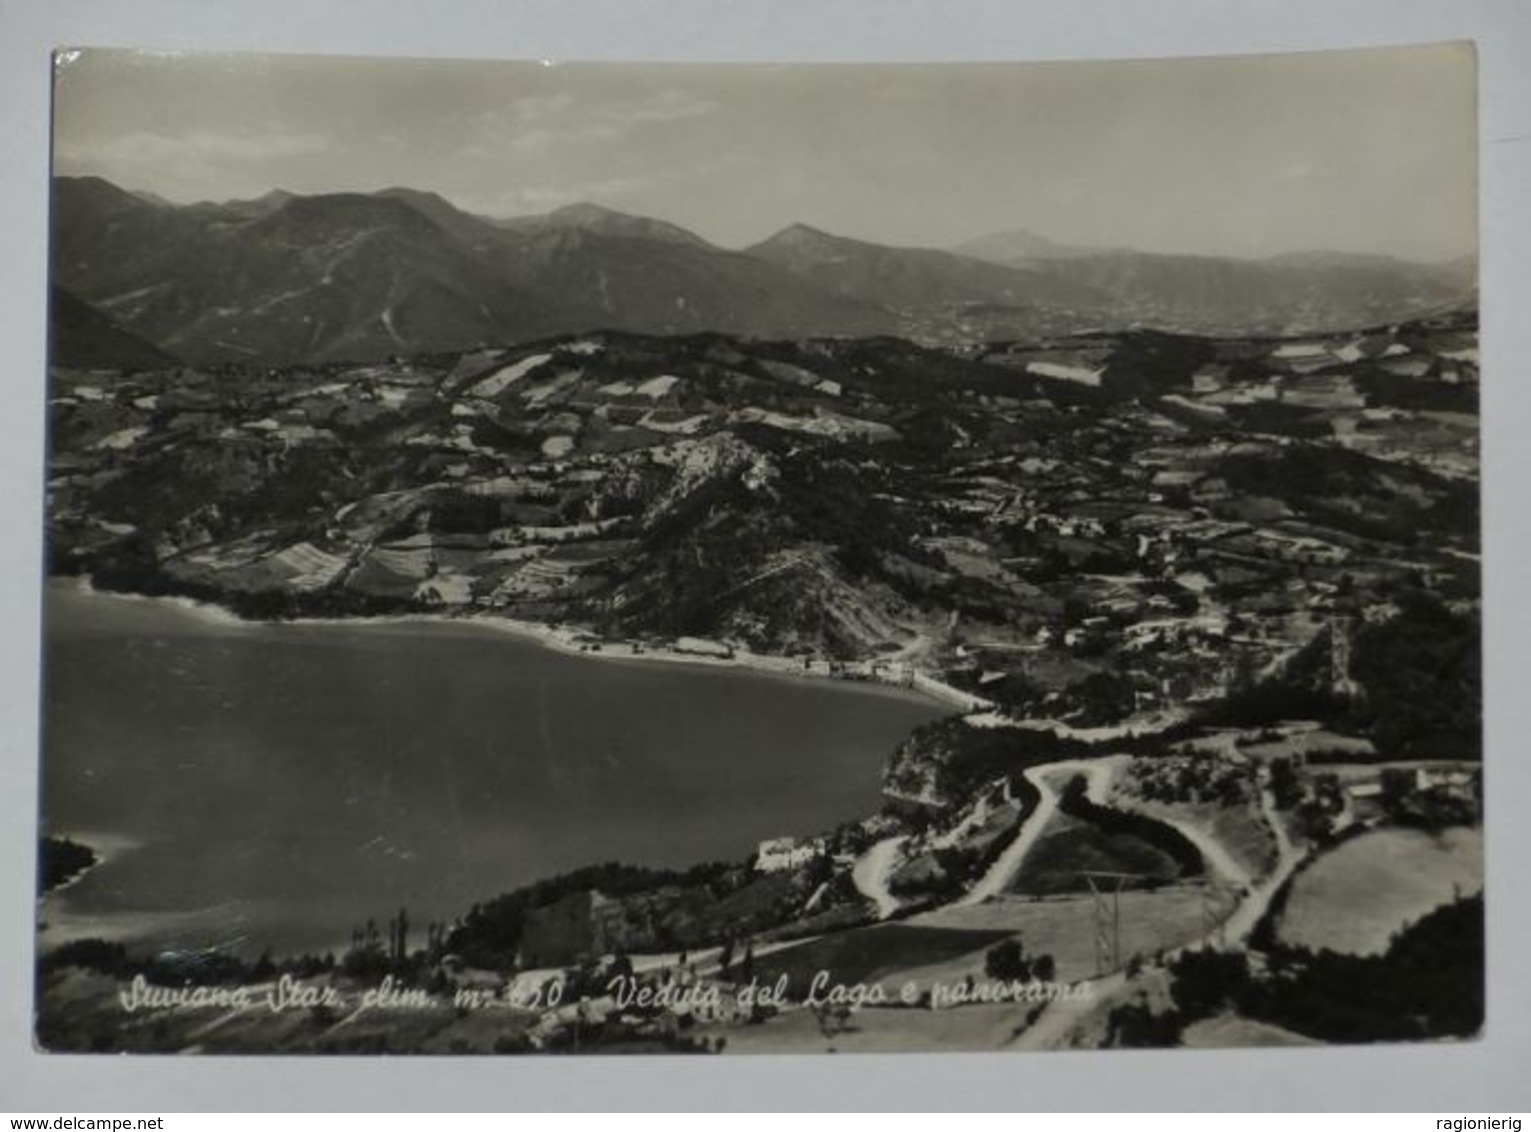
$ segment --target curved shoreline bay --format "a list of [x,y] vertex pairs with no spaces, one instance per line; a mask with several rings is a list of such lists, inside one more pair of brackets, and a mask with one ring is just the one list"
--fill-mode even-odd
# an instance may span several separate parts
[[746,857],[762,837],[818,831],[877,809],[886,757],[914,727],[949,710],[913,694],[873,685],[801,679],[718,665],[606,663],[470,622],[244,623],[171,602],[117,597],[57,582],[47,588],[43,790],[44,833],[103,830],[133,844],[43,903],[44,945],[83,935],[129,938],[164,947],[234,946],[248,953],[333,948],[370,917],[381,923],[403,906],[415,925],[463,914],[473,903],[542,877],[606,859],[663,867]]

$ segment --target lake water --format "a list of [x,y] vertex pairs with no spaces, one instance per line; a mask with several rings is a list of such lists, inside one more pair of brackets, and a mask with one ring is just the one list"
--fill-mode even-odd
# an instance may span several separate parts
[[233,946],[246,953],[334,948],[370,916],[381,924],[406,906],[419,941],[426,921],[460,916],[474,903],[543,876],[606,860],[662,866],[747,857],[762,837],[819,831],[879,807],[881,767],[911,729],[950,710],[897,690],[688,665],[612,661],[562,653],[494,629],[462,623],[238,624],[172,603],[93,594],[59,581],[47,589],[43,783],[44,828],[109,850],[106,862],[44,902],[42,941],[98,934],[160,947]]

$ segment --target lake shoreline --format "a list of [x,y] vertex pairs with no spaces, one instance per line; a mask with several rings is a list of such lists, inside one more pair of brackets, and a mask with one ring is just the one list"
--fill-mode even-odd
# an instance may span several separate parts
[[306,617],[264,620],[248,619],[221,604],[174,594],[156,595],[98,588],[88,574],[47,576],[46,582],[68,584],[83,594],[166,605],[222,628],[245,628],[287,626],[392,627],[414,625],[439,626],[472,626],[529,641],[563,654],[607,661],[690,665],[715,669],[732,669],[796,680],[837,683],[904,693],[924,701],[933,701],[965,713],[993,708],[990,702],[906,665],[908,678],[876,673],[870,661],[851,662],[857,671],[850,675],[804,667],[802,659],[757,652],[708,641],[727,654],[658,646],[630,639],[603,637],[585,626],[555,626],[528,620],[475,613],[464,615],[413,613],[349,617]]
[[[891,683],[801,672],[800,662],[745,654],[713,655],[666,648],[597,645],[579,630],[494,617],[419,614],[363,618],[247,619],[204,601],[99,590],[84,576],[49,578],[44,611],[56,709],[73,704],[49,735],[48,766],[60,776],[45,810],[51,828],[79,839],[125,803],[103,801],[101,774],[123,776],[127,756],[167,772],[166,788],[183,792],[217,766],[305,783],[307,797],[332,799],[345,838],[322,849],[356,871],[357,882],[336,890],[350,917],[323,942],[343,941],[350,924],[387,912],[404,893],[417,920],[458,916],[474,902],[611,859],[667,870],[752,854],[763,839],[821,832],[877,812],[889,753],[916,727],[952,710],[932,697]],[[119,879],[116,847],[88,837],[111,869],[82,888],[39,894],[38,925],[42,953],[76,938],[172,939],[163,946],[191,946],[220,915],[219,902],[255,899],[238,870],[261,882],[270,871],[242,864],[207,892],[183,856],[139,862]],[[310,758],[309,740],[342,717],[324,694],[360,696],[362,729],[336,732],[357,766],[343,773],[332,758]],[[240,913],[277,954],[297,954],[314,946],[302,912],[288,920],[250,906]],[[110,675],[140,670],[162,674],[147,694],[132,693],[129,732],[88,722],[106,711],[99,693],[135,688],[135,678]],[[601,845],[526,810],[523,799],[540,788],[584,822],[596,813]],[[424,745],[378,719],[415,720],[414,699],[454,707]],[[151,883],[187,891],[174,913],[142,913],[138,899],[116,891],[122,882],[147,892]],[[415,859],[464,857],[450,895],[423,887]],[[130,822],[119,831],[136,839],[152,835],[160,857],[174,831]],[[304,725],[288,710],[244,715],[266,695],[289,696]],[[285,839],[245,837],[245,857],[263,862]],[[583,704],[609,689],[625,690],[596,724]],[[726,820],[707,819],[708,806],[684,805],[672,817],[670,799],[715,797]],[[546,837],[522,847],[503,831],[510,816]],[[204,703],[208,712],[172,729],[179,703]],[[732,812],[741,782],[755,803],[750,817]],[[66,790],[97,791],[94,809],[81,811]],[[458,754],[445,762],[415,757],[445,743]],[[141,639],[134,653],[107,653],[119,636]],[[357,665],[338,664],[333,645],[355,650]],[[445,657],[464,657],[462,671],[446,675]],[[442,825],[419,818],[433,808],[452,820]],[[583,670],[580,656],[619,662]],[[755,703],[768,705],[756,726],[748,724]],[[630,801],[652,795],[657,811]],[[378,787],[364,767],[383,767]],[[342,672],[333,688],[324,674]]]

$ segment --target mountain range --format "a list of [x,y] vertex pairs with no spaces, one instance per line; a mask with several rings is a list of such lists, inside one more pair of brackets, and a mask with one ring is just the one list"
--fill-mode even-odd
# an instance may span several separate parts
[[145,366],[163,354],[199,364],[242,362],[277,365],[336,360],[369,360],[603,329],[670,335],[708,331],[767,338],[899,336],[931,344],[965,344],[1134,326],[1212,334],[1283,334],[1380,324],[1469,305],[1475,300],[1475,262],[1428,265],[1381,257],[1322,253],[1249,260],[1064,246],[1023,231],[996,233],[951,250],[895,247],[844,238],[797,223],[742,251],[722,248],[675,224],[581,203],[532,217],[488,218],[464,211],[438,195],[407,188],[303,196],[276,190],[252,200],[179,206],[93,177],[57,177],[53,181],[52,254],[55,357],[59,364]]

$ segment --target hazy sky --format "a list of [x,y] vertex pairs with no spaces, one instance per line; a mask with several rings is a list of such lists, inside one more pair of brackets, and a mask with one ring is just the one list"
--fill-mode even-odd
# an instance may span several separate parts
[[276,186],[300,193],[406,186],[435,191],[469,210],[499,216],[538,212],[582,200],[673,221],[727,247],[749,244],[794,221],[883,243],[946,246],[993,231],[1023,228],[1062,242],[1248,256],[1327,248],[1439,260],[1475,250],[1475,83],[1472,51],[1461,45],[1174,61],[930,66],[638,66],[416,61],[86,51],[56,67],[55,171],[94,174],[180,202],[254,197]]

